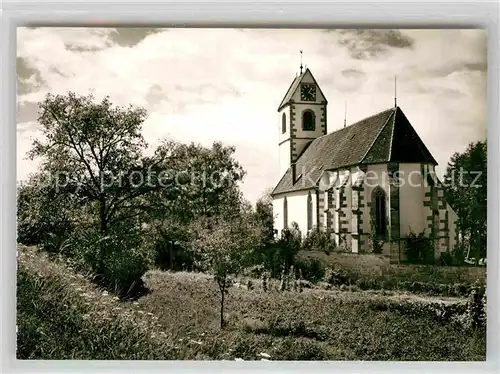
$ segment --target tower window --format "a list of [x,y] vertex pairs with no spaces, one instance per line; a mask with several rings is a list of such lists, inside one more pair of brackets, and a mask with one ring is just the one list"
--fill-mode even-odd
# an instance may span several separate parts
[[282,115],[282,133],[283,135],[286,131],[286,115],[284,112]]
[[386,233],[386,224],[387,226],[386,217],[386,195],[384,191],[379,187],[374,189],[372,196],[372,206],[374,210],[373,212],[375,220],[375,228],[377,236],[385,237]]
[[305,110],[302,115],[302,129],[305,131],[314,131],[315,129],[315,115],[313,111],[311,110]]

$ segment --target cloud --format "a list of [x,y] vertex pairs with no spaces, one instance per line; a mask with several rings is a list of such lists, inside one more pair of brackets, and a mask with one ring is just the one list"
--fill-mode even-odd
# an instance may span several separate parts
[[125,47],[132,47],[138,44],[148,36],[157,33],[161,32],[165,32],[165,29],[158,28],[136,27],[129,27],[131,28],[124,27],[113,29],[110,33],[110,39],[115,43],[120,46]]
[[352,58],[361,60],[374,59],[378,58],[388,53],[391,48],[412,49],[414,42],[412,38],[407,36],[402,32],[398,30],[380,30],[357,29],[353,30],[340,30],[339,32],[341,36],[338,41],[339,44],[347,48]]
[[341,71],[341,73],[344,77],[349,78],[353,78],[357,79],[366,75],[364,72],[356,69],[351,68],[349,69],[345,69]]
[[42,77],[40,71],[31,65],[27,59],[21,57],[17,57],[16,61],[17,83],[17,89],[18,95],[23,95],[40,88],[46,85],[46,81]]

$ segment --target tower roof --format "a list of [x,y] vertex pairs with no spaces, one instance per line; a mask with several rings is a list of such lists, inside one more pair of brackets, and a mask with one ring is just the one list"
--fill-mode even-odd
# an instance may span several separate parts
[[[312,79],[318,88],[318,89],[321,93],[322,96],[325,97],[324,96],[316,81],[311,72],[307,67],[304,72],[299,75],[295,77],[280,104],[278,108],[278,111],[282,109],[285,106],[293,101],[293,96],[302,81],[306,75],[310,75]],[[325,103],[327,103],[326,98],[325,99]]]
[[[347,167],[365,164],[373,164],[393,162],[408,163],[428,163],[437,165],[437,163],[420,138],[402,111],[399,107],[394,107],[361,120],[354,124],[315,139],[307,146],[296,162],[296,169],[297,177],[294,184],[292,180],[292,172],[290,167],[285,173],[272,193],[273,195],[285,192],[315,187],[323,171],[340,169]],[[306,173],[307,177],[301,175]]]

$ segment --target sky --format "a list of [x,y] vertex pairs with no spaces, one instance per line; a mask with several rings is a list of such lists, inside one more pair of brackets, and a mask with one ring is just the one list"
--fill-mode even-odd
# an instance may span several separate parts
[[397,77],[397,102],[438,163],[437,172],[442,175],[451,156],[456,152],[463,152],[469,143],[486,139],[487,119],[487,32],[482,30],[388,30],[353,29],[345,30],[293,29],[222,29],[84,28],[43,28],[19,28],[17,34],[17,77],[18,101],[17,124],[17,180],[23,180],[37,169],[38,163],[26,159],[26,152],[30,149],[33,139],[40,136],[37,121],[38,104],[48,93],[63,94],[69,91],[84,95],[91,93],[99,100],[108,95],[114,104],[122,106],[134,105],[144,107],[149,115],[143,126],[143,134],[152,151],[162,139],[168,138],[188,143],[192,141],[209,146],[216,140],[236,147],[235,156],[247,172],[242,188],[244,195],[253,203],[268,189],[274,187],[280,178],[278,144],[280,121],[277,108],[300,67],[300,50],[303,50],[303,63],[309,68],[328,101],[327,115],[328,133],[342,128],[347,104],[347,125],[394,106],[394,78]]

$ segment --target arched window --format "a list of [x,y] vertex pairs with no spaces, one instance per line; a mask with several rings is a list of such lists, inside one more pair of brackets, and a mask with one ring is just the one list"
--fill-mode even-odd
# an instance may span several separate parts
[[283,135],[286,131],[286,115],[284,112],[282,115],[282,133]]
[[312,229],[313,225],[313,220],[312,215],[313,215],[312,197],[310,192],[308,193],[307,202],[307,229],[308,231]]
[[372,210],[374,217],[374,219],[376,234],[381,237],[385,237],[386,235],[387,218],[386,217],[386,195],[382,188],[376,187],[372,193]]
[[283,204],[283,229],[289,228],[288,227],[288,213],[287,200],[285,196]]
[[305,131],[314,131],[315,129],[315,115],[313,111],[308,109],[303,112],[302,117],[302,129]]

